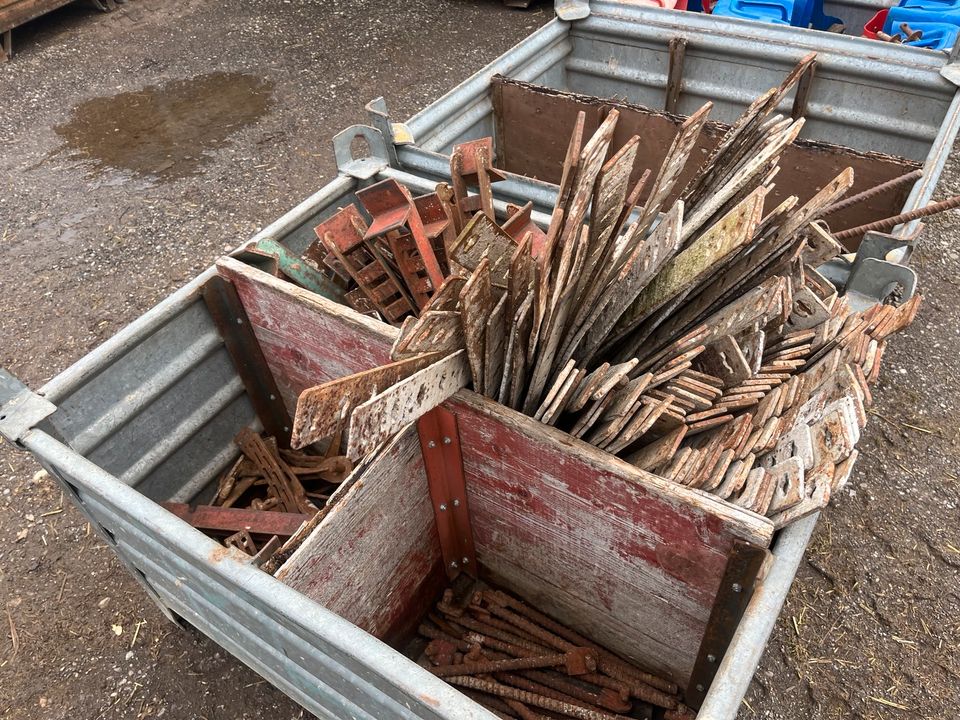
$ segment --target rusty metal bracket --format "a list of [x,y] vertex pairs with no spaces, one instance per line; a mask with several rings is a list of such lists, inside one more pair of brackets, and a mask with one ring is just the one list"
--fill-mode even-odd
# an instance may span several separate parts
[[769,554],[768,550],[743,541],[735,541],[729,556],[721,583],[716,596],[685,695],[685,704],[694,709],[699,709],[702,703],[752,596],[756,581]]
[[255,412],[268,434],[276,438],[278,445],[285,448],[289,446],[292,423],[275,380],[270,370],[239,297],[232,283],[216,275],[203,286],[202,294],[207,308],[223,339],[227,351],[243,383]]
[[433,504],[442,555],[447,575],[451,580],[464,571],[475,579],[478,572],[470,517],[467,501],[461,449],[456,415],[438,406],[417,420],[417,427],[431,499]]

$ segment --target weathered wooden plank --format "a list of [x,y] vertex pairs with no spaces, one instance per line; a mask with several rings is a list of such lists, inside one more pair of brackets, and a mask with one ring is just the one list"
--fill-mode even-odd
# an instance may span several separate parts
[[363,457],[405,426],[414,421],[461,389],[468,386],[470,379],[470,370],[465,351],[461,351],[443,358],[391,386],[355,408],[350,419],[348,444],[346,455],[353,460]]
[[681,425],[671,432],[652,442],[625,458],[627,462],[643,470],[651,470],[669,461],[677,451],[686,434],[687,430],[685,425]]
[[488,258],[482,257],[460,294],[462,323],[466,350],[468,355],[474,388],[477,392],[484,393],[484,339],[486,328],[486,323],[493,306],[490,271]]
[[305,390],[299,395],[291,440],[292,447],[296,449],[302,448],[332,434],[343,417],[349,416],[353,409],[402,379],[422,370],[442,357],[439,353],[430,353],[398,361],[321,384]]
[[[230,258],[223,258],[217,262],[218,271],[234,284],[271,371],[285,395],[289,411],[294,412],[296,396],[304,389],[326,381],[389,363],[389,347],[397,333],[395,328],[362,315],[347,307],[338,304]],[[301,386],[288,381],[294,378],[303,379]]]
[[666,199],[670,196],[679,180],[695,146],[712,107],[712,103],[708,102],[686,120],[680,128],[662,164],[656,179],[651,188],[651,192],[643,209],[638,224],[642,232],[646,230],[659,213]]
[[601,423],[587,439],[590,443],[602,448],[619,433],[632,417],[632,412],[641,396],[648,386],[652,378],[651,373],[646,373],[629,382],[617,392]]
[[574,353],[583,338],[583,347],[576,357],[588,359],[592,353],[605,339],[624,313],[632,304],[651,280],[675,254],[680,245],[680,231],[683,215],[683,204],[678,200],[664,216],[649,237],[640,242],[622,267],[619,274],[604,293],[587,304],[586,316],[576,333],[567,344],[566,353]]
[[644,290],[634,303],[628,315],[631,324],[636,324],[677,294],[696,284],[714,270],[715,266],[752,239],[756,225],[761,218],[765,189],[758,188],[688,247],[673,258]]
[[391,351],[391,356],[396,359],[428,352],[440,352],[448,354],[464,347],[465,341],[460,311],[427,310],[417,318],[407,317],[400,329],[400,333]]
[[472,218],[459,236],[451,252],[451,258],[470,271],[475,271],[483,257],[487,257],[490,265],[490,283],[497,287],[506,288],[511,261],[517,245],[493,220],[483,213],[478,213]]
[[503,293],[499,301],[494,307],[487,320],[484,336],[484,387],[487,395],[492,395],[499,390],[502,379],[504,364],[504,356],[506,341],[506,333],[505,320],[509,297],[507,293]]
[[405,630],[415,626],[420,614],[446,582],[431,502],[416,430],[412,427],[392,441],[372,462],[363,468],[363,482],[355,482],[278,573],[278,577],[286,584],[377,637],[386,640],[399,639]]
[[610,158],[602,168],[596,180],[591,208],[589,239],[588,245],[589,251],[582,275],[577,279],[579,296],[584,296],[594,276],[594,271],[603,272],[603,261],[609,256],[609,242],[615,239],[613,235],[626,198],[639,144],[639,136],[634,136]]

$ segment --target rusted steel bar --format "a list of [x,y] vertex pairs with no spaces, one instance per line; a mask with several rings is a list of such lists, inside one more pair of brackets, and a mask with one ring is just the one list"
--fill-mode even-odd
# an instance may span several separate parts
[[514,657],[533,657],[538,655],[538,653],[529,649],[507,642],[480,633],[472,632],[464,636],[464,643],[478,645],[502,652]]
[[896,177],[841,200],[825,209],[823,213],[824,216],[841,211],[856,204],[873,198],[888,190],[916,180],[922,177],[923,173],[922,169],[917,169],[903,175]]
[[[629,712],[632,706],[628,699],[629,694],[624,687],[622,691],[607,687],[601,687],[599,693],[587,690],[558,675],[548,673],[537,670],[528,670],[523,673],[526,678],[595,707],[602,708],[615,712]],[[578,680],[586,681],[586,678],[594,674],[587,675],[578,677]]]
[[564,715],[585,720],[630,720],[625,716],[612,714],[558,701],[526,691],[496,682],[484,680],[470,676],[461,675],[446,677],[447,683],[477,690],[501,697],[518,701]]
[[[499,672],[494,675],[495,679],[504,684],[509,685],[559,701],[599,711],[603,711],[602,707],[590,704],[565,693],[534,681],[526,677],[513,673]],[[627,705],[623,712],[629,711],[631,706]]]
[[569,675],[581,675],[590,672],[591,667],[595,669],[595,657],[578,649],[570,652],[547,655],[505,659],[501,660],[489,660],[459,664],[441,665],[430,668],[431,672],[439,676],[460,675],[472,675],[519,670],[542,668],[563,667]]
[[678,689],[675,684],[631,665],[607,650],[591,642],[586,638],[526,604],[504,593],[485,591],[481,596],[491,605],[504,605],[544,628],[576,646],[589,647],[597,651],[599,658],[599,668],[609,674],[608,669],[619,668],[618,675],[652,687],[669,694],[676,694]]
[[198,529],[206,531],[235,533],[244,530],[255,535],[289,537],[306,521],[310,519],[310,515],[272,511],[261,511],[211,506],[197,506],[192,508],[186,503],[161,502],[161,506]]
[[549,652],[550,648],[533,643],[485,622],[466,617],[450,618],[446,622],[455,626],[460,625],[469,630],[493,637],[497,639],[525,649],[539,655]]
[[901,224],[949,210],[960,207],[960,196],[954,196],[945,200],[867,224],[833,233],[834,239],[839,240],[850,239],[861,236],[867,232],[874,231],[887,231]]

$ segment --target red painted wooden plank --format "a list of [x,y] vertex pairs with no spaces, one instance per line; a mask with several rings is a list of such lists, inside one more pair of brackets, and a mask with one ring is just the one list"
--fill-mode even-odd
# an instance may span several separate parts
[[739,537],[768,546],[772,532],[769,523],[732,508],[721,508],[705,494],[680,488],[635,468],[595,448],[472,393],[462,392],[444,406],[457,415],[478,560],[489,576],[613,650],[686,682],[689,677],[733,540]]

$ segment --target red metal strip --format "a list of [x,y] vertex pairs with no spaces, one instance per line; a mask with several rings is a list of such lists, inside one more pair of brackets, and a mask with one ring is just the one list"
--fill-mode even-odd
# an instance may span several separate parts
[[235,533],[245,530],[254,535],[275,535],[285,538],[290,536],[305,522],[310,519],[311,515],[270,511],[261,511],[237,508],[227,508],[215,506],[197,506],[193,508],[185,503],[161,502],[161,506],[198,529],[221,533]]
[[442,554],[447,574],[451,579],[463,572],[477,578],[477,566],[473,536],[467,500],[459,434],[456,415],[439,407],[426,414],[418,420],[417,426],[430,494],[433,505]]

